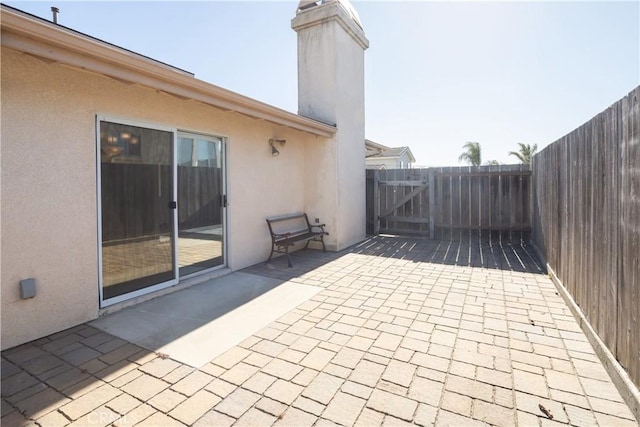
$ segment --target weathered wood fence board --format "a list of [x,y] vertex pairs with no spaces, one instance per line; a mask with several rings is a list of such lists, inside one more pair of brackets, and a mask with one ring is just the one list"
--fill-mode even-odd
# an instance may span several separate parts
[[172,198],[171,192],[158,192],[159,188],[171,188],[171,166],[163,165],[133,165],[122,163],[101,163],[102,207],[102,237],[104,242],[123,239],[162,234],[171,231],[171,212],[167,207]]
[[178,212],[179,228],[184,229],[201,227],[222,223],[222,201],[220,197],[222,189],[222,168],[178,166]]
[[532,239],[549,265],[572,296],[604,343],[627,371],[636,385],[640,386],[640,86],[627,96],[590,121],[540,152],[534,157],[533,174]]
[[[102,206],[103,240],[107,242],[121,239],[155,235],[167,233],[172,229],[173,220],[171,211],[168,207],[169,202],[174,199],[171,191],[158,194],[158,188],[172,188],[172,166],[145,165],[120,163],[102,163],[101,168],[102,180]],[[221,208],[220,191],[222,179],[221,169],[204,167],[178,166],[178,208],[179,230],[221,223]]]
[[620,213],[622,220],[620,235],[620,246],[623,256],[619,261],[620,281],[622,285],[619,290],[618,297],[620,304],[620,312],[618,320],[617,351],[621,359],[630,361],[629,370],[631,376],[640,386],[640,90],[637,90],[634,96],[625,98],[620,106],[623,112],[629,112],[622,115],[621,131],[623,143],[620,148],[621,167],[620,186]]
[[439,168],[435,169],[435,196],[433,206],[435,213],[434,238],[453,238],[470,232],[480,238],[491,235],[518,240],[527,235],[531,228],[529,206],[531,173],[528,165],[502,165],[498,166],[460,167]]
[[415,234],[437,238],[452,239],[494,237],[520,240],[530,232],[530,188],[531,172],[527,164],[506,166],[457,167],[420,169],[367,170],[367,231],[372,234],[384,233]]

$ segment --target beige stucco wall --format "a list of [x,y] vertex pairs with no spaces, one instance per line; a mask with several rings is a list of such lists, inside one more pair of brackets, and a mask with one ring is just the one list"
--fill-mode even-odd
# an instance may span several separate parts
[[[335,69],[336,65],[335,50],[335,23],[327,22],[316,27],[307,28],[298,32],[298,109],[301,114],[329,123],[336,123],[335,99],[336,79]],[[309,146],[306,153],[306,180],[307,184],[306,205],[319,212],[319,219],[326,224],[330,234],[325,240],[328,247],[332,250],[338,249],[339,234],[338,227],[338,178],[337,167],[338,159],[337,152],[338,140],[336,135],[328,144]]]
[[[309,185],[307,193],[307,205],[316,207],[323,215],[322,220],[326,221],[332,234],[327,238],[330,248],[340,250],[365,239],[365,176],[364,147],[365,136],[364,85],[364,51],[368,43],[363,33],[339,3],[326,3],[298,13],[292,22],[292,27],[297,31],[298,57],[298,102],[299,114],[337,125],[337,130],[328,147],[312,146],[307,151],[307,181]],[[316,183],[311,179],[316,175]],[[346,27],[354,32],[347,32]]]
[[[269,255],[270,241],[264,218],[268,216],[306,210],[311,218],[324,216],[332,208],[310,203],[305,191],[316,185],[315,177],[324,175],[323,167],[315,162],[308,171],[309,153],[329,148],[327,140],[284,127],[175,97],[148,88],[127,84],[99,75],[45,62],[3,47],[1,85],[2,118],[1,141],[1,247],[2,350],[95,318],[98,314],[98,223],[96,179],[96,114],[227,137],[228,262],[231,269],[239,269],[264,260]],[[37,278],[38,294],[34,299],[19,300],[18,280],[29,277]],[[287,139],[279,157],[271,156],[268,138]],[[320,187],[315,194],[322,194]]]
[[338,115],[337,126],[339,130],[339,138],[344,142],[338,146],[338,191],[339,211],[338,219],[341,248],[347,247],[361,241],[365,238],[365,203],[366,186],[365,163],[363,155],[365,140],[365,101],[364,78],[364,49],[354,39],[351,35],[344,31],[336,31],[338,50],[337,55],[338,63],[336,68],[339,76],[336,89],[339,97],[337,103]]

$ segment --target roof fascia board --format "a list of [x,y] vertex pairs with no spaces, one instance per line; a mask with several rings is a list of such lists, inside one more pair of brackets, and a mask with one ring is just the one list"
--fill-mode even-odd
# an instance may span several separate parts
[[40,57],[101,74],[120,80],[151,87],[178,96],[200,101],[215,107],[238,112],[253,117],[323,137],[333,137],[337,127],[292,113],[202,81],[195,78],[188,73],[150,59],[82,35],[56,25],[42,22],[38,19],[18,13],[3,6],[1,19],[2,33],[2,45]]
[[[368,159],[381,160],[396,160],[403,156],[402,155],[398,155],[396,156],[374,156],[366,157],[367,161]],[[415,157],[414,159],[412,155],[411,157],[411,163],[415,162]]]
[[389,147],[379,143],[366,139],[365,140],[365,146],[368,146],[377,149],[390,149],[393,147]]

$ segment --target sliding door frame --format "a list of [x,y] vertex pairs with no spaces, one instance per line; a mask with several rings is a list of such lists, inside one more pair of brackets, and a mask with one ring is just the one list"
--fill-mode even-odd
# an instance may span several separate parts
[[96,154],[97,210],[98,240],[97,244],[98,252],[98,272],[99,304],[102,308],[163,289],[178,284],[179,280],[177,257],[177,210],[172,208],[172,228],[173,244],[171,249],[173,253],[173,278],[167,281],[162,282],[107,299],[104,298],[103,277],[103,246],[102,213],[102,194],[101,149],[100,126],[101,122],[106,122],[168,132],[172,133],[172,164],[172,200],[176,201],[177,178],[176,153],[177,129],[152,123],[137,121],[119,117],[104,115],[96,115]]
[[[224,201],[222,205],[221,220],[222,234],[222,263],[218,265],[194,272],[180,275],[178,267],[179,278],[182,279],[195,277],[227,267],[228,263],[227,255],[228,251],[227,226],[227,208],[226,204],[227,186],[226,153],[227,137],[213,134],[187,130],[178,128],[176,138],[176,151],[177,149],[177,142],[180,137],[211,139],[219,139],[221,143],[220,159],[221,175],[221,186],[220,190]],[[177,228],[179,234],[179,208],[176,215]],[[176,163],[176,176],[178,163],[176,155],[175,165]],[[179,265],[180,254],[178,251],[177,261]],[[176,189],[178,188],[176,178]]]
[[227,205],[223,205],[221,214],[223,239],[222,264],[193,273],[180,276],[179,267],[178,235],[179,231],[178,220],[178,209],[172,209],[173,261],[173,279],[153,285],[128,293],[105,299],[103,289],[103,252],[102,207],[102,182],[100,141],[100,124],[104,121],[127,126],[133,126],[172,133],[172,188],[171,192],[173,202],[178,200],[178,155],[177,151],[179,134],[196,136],[217,138],[221,140],[221,164],[222,186],[221,191],[226,201],[227,187],[227,138],[223,136],[200,132],[196,132],[162,125],[156,123],[140,121],[114,116],[97,114],[95,123],[96,137],[96,168],[97,240],[98,274],[99,306],[103,308],[164,289],[179,284],[182,279],[200,276],[227,267],[228,263]]

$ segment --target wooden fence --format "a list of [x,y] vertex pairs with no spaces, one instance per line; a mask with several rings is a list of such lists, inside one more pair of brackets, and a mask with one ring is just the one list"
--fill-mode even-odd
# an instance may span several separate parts
[[165,191],[172,187],[172,176],[171,167],[166,165],[134,165],[123,163],[101,163],[102,201],[102,238],[105,243],[110,241],[162,234],[170,231],[172,225],[171,212],[168,206],[173,199],[171,191]]
[[441,239],[492,238],[519,240],[527,238],[530,231],[530,202],[531,172],[528,165],[500,165],[493,166],[387,170],[367,170],[367,228],[369,233],[414,234]]
[[550,267],[581,309],[595,331],[624,368],[636,385],[640,385],[640,106],[640,86],[627,96],[582,126],[546,148],[533,158],[533,241]]
[[454,238],[467,234],[481,238],[498,238],[513,241],[527,239],[530,231],[530,188],[531,172],[528,165],[498,165],[494,166],[438,168],[434,170],[434,238]]
[[209,226],[213,224],[222,224],[222,202],[221,198],[223,186],[222,181],[222,168],[178,166],[178,212],[179,230]]
[[[173,201],[172,186],[172,167],[167,165],[154,165],[115,163],[102,163],[101,168],[102,180],[102,229],[104,242],[170,233],[173,226],[173,213],[169,208],[169,202]],[[178,210],[179,230],[201,227],[221,223],[221,169],[204,167],[178,166]]]

